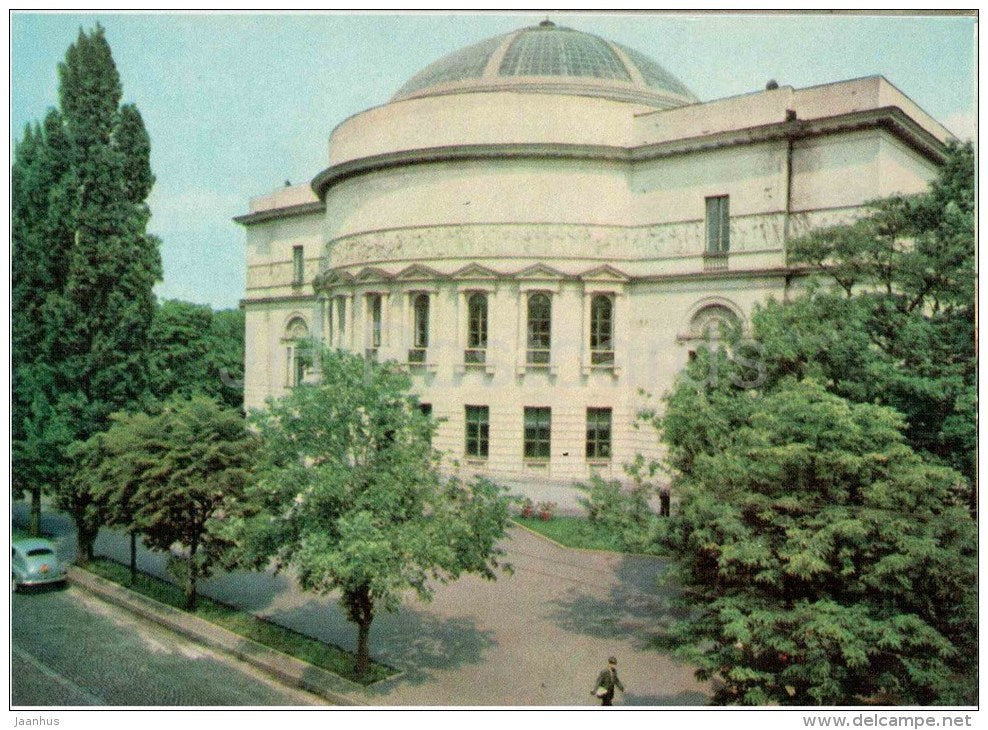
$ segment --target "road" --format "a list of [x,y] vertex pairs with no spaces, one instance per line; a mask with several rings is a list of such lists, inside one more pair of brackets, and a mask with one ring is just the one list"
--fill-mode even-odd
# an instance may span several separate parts
[[74,587],[62,589],[38,589],[12,595],[11,646],[12,706],[302,706],[322,703],[318,698],[302,691],[285,688],[238,661],[193,644],[171,632],[145,622]]

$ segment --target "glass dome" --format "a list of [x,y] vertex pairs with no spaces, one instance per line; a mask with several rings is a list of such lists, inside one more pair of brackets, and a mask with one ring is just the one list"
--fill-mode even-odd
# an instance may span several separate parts
[[557,93],[599,97],[644,104],[661,108],[680,106],[698,101],[685,85],[654,61],[639,52],[596,36],[543,21],[538,25],[488,39],[445,56],[416,74],[394,96],[393,101],[435,95],[501,90],[540,93]]

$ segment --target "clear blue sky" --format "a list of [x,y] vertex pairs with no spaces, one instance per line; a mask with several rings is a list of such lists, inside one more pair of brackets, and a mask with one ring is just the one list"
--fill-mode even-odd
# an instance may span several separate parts
[[[413,74],[436,59],[463,46],[541,20],[546,14],[305,14],[283,15],[182,14],[13,14],[11,20],[11,140],[20,139],[25,123],[41,118],[57,101],[57,66],[81,26],[90,29],[98,20],[105,28],[122,79],[125,101],[137,103],[152,139],[152,166],[158,180],[150,199],[153,231],[163,239],[164,281],[156,288],[160,298],[178,298],[225,307],[235,306],[244,293],[243,231],[229,219],[246,211],[247,199],[284,184],[307,181],[325,167],[328,135],[346,116],[385,102]],[[757,90],[770,78],[798,87],[881,73],[922,107],[964,137],[972,135],[975,104],[974,19],[970,17],[862,17],[815,15],[598,15],[550,12],[554,22],[594,33],[638,49],[661,63],[704,100]]]

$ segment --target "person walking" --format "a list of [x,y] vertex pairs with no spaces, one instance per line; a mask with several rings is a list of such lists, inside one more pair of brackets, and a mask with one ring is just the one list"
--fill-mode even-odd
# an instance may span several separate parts
[[612,706],[612,701],[615,694],[615,689],[619,689],[622,693],[626,690],[618,677],[616,670],[617,660],[614,656],[608,658],[608,666],[604,669],[599,674],[594,688],[591,693],[601,700],[601,706]]

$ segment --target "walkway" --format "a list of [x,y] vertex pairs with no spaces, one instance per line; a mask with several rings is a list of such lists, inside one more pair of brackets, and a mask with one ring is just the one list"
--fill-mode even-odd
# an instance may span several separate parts
[[[378,615],[371,629],[371,650],[373,657],[403,669],[406,674],[372,689],[364,700],[376,705],[447,706],[510,705],[575,706],[596,704],[589,691],[607,656],[614,654],[627,692],[617,705],[705,705],[709,688],[693,678],[692,671],[649,646],[658,624],[670,617],[666,592],[656,586],[664,567],[661,559],[572,550],[559,547],[523,529],[514,527],[504,545],[515,572],[492,582],[471,576],[436,589],[434,600],[427,605],[410,597],[398,613]],[[357,631],[344,618],[333,597],[301,593],[287,575],[235,573],[203,581],[202,592],[295,629],[353,650]],[[96,546],[97,552],[126,560],[127,537],[103,530]],[[50,515],[44,520],[69,550],[74,539],[61,516]],[[142,551],[140,568],[164,576],[164,556]],[[26,519],[26,505],[14,505],[15,523]]]

